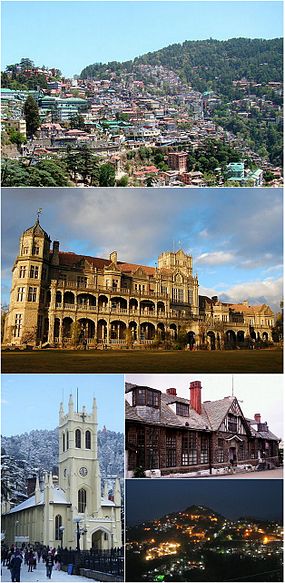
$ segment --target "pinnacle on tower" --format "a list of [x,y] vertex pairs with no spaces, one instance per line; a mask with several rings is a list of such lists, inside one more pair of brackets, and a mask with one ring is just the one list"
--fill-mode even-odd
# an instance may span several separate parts
[[72,394],[70,394],[68,405],[68,410],[69,414],[72,414],[74,411],[74,404]]

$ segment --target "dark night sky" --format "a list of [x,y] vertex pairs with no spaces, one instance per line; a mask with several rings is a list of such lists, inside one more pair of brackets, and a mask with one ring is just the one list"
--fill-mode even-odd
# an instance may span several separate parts
[[131,525],[163,516],[165,514],[182,510],[193,504],[206,506],[230,519],[235,519],[241,516],[250,516],[256,518],[272,520],[281,520],[283,515],[283,489],[282,480],[257,479],[251,480],[234,479],[221,481],[208,479],[203,480],[179,479],[160,479],[154,480],[140,479],[135,480],[127,480],[126,487],[126,498],[127,524]]

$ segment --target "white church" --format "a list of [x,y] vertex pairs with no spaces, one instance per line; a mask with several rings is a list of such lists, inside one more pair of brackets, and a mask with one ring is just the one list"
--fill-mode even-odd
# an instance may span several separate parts
[[119,478],[115,480],[113,495],[109,497],[107,482],[105,482],[103,496],[101,494],[101,480],[97,450],[97,410],[95,397],[93,401],[92,413],[88,414],[84,406],[81,412],[75,412],[72,396],[70,396],[66,415],[61,402],[59,414],[59,476],[58,481],[53,480],[52,474],[46,474],[42,485],[37,477],[34,495],[18,505],[6,511],[2,518],[2,530],[5,534],[5,543],[10,545],[23,537],[31,543],[40,543],[54,548],[62,544],[63,548],[77,548],[79,532],[81,550],[97,549],[104,550],[122,546],[121,509],[121,492]]

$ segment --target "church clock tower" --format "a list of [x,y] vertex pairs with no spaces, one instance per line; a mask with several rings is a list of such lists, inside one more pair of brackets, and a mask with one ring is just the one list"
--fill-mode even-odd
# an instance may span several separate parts
[[93,400],[93,405],[91,414],[86,413],[84,406],[80,412],[75,412],[72,395],[70,395],[67,414],[64,415],[63,404],[60,405],[59,420],[59,485],[65,493],[67,500],[72,504],[73,512],[76,516],[97,515],[101,504],[101,482],[98,457],[97,454],[97,410],[95,397]]

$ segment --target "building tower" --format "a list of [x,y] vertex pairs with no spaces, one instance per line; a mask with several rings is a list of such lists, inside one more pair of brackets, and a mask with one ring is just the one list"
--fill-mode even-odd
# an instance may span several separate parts
[[9,313],[6,320],[4,338],[4,342],[12,343],[18,345],[28,342],[30,344],[36,344],[37,339],[42,339],[45,323],[45,319],[46,315],[44,307],[45,301],[45,289],[47,285],[48,268],[50,248],[50,239],[48,235],[42,228],[39,222],[39,213],[38,211],[36,220],[33,226],[24,231],[20,238],[19,252],[13,267],[13,271]]
[[72,395],[70,395],[67,414],[65,416],[61,403],[59,421],[59,486],[63,489],[68,500],[72,505],[74,511],[84,515],[86,507],[90,514],[98,513],[101,502],[101,493],[99,463],[97,453],[97,414],[96,399],[93,400],[93,406],[91,415],[86,413],[85,407],[83,407],[81,412],[75,412]]
[[88,414],[84,406],[80,412],[74,411],[74,405],[72,395],[69,396],[68,411],[65,415],[61,402],[59,414],[59,487],[64,493],[67,502],[71,504],[71,518],[74,534],[74,526],[76,519],[80,524],[80,529],[84,532],[81,547],[88,549],[92,547],[106,549],[121,545],[121,526],[120,513],[121,501],[119,480],[115,481],[114,499],[112,500],[105,496],[101,497],[101,480],[97,450],[97,410],[95,397],[93,401],[92,412]]

